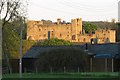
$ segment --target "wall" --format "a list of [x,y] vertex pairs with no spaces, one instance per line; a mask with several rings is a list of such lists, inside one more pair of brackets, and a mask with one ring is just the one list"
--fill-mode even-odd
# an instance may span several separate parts
[[91,42],[92,37],[93,39],[96,38],[98,42],[99,43],[116,42],[116,31],[114,30],[97,30],[96,29],[95,34],[82,34],[82,19],[80,18],[75,18],[77,19],[73,19],[72,18],[71,23],[67,24],[69,23],[63,23],[62,24],[61,19],[57,19],[57,23],[46,24],[42,24],[45,22],[40,21],[36,21],[28,20],[27,23],[27,39],[30,40],[43,40],[48,39],[48,32],[50,32],[50,38],[55,38],[67,40],[72,42],[76,42],[87,43]]

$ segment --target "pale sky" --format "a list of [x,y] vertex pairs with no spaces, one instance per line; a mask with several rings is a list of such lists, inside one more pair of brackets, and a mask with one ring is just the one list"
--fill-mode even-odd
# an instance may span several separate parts
[[58,18],[62,18],[60,19],[67,21],[65,22],[70,22],[72,18],[82,18],[82,20],[89,21],[107,21],[105,20],[111,21],[112,17],[113,18],[117,19],[118,17],[118,3],[120,0],[29,0],[28,11],[28,19],[35,20],[39,20],[43,19],[47,20],[51,20],[55,22],[57,19]]

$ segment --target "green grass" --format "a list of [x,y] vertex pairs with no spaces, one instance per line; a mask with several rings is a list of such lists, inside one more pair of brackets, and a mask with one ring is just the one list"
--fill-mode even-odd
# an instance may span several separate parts
[[[89,78],[95,78],[93,79],[98,78],[102,78],[100,79],[105,78],[110,78],[108,79],[110,80],[111,77],[111,79],[114,78],[118,78],[118,73],[116,72],[113,73],[109,72],[92,72],[94,73],[90,72],[79,73],[75,72],[77,73],[71,73],[65,72],[67,73],[24,73],[22,74],[22,78],[58,78],[56,79],[61,78],[72,78],[70,79],[75,78],[82,78],[80,79],[84,78],[82,79]],[[19,78],[19,74],[17,73],[13,73],[15,74],[3,74],[3,77],[4,79],[7,78],[5,79],[10,78]]]

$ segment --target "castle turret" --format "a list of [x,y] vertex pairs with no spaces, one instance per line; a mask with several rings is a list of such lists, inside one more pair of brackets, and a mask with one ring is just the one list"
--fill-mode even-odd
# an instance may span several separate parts
[[82,18],[77,18],[77,30],[78,34],[82,34]]
[[71,27],[72,31],[71,29],[72,37],[72,41],[74,42],[78,41],[77,36],[78,34],[82,34],[82,18],[78,18],[76,19],[72,19],[71,21],[72,27],[71,25],[72,29]]
[[58,18],[57,20],[57,24],[61,24],[61,18]]

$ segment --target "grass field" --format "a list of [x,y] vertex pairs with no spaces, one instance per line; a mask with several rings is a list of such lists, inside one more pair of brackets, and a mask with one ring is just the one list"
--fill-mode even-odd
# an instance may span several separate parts
[[[43,79],[41,80],[45,79],[44,80],[50,79],[48,80],[64,80],[68,79],[73,80],[103,80],[101,79],[108,80],[118,80],[119,78],[119,76],[117,72],[112,73],[110,72],[96,72],[92,73],[92,72],[87,73],[89,72],[85,73],[87,72],[81,73],[69,73],[65,72],[67,73],[23,73],[22,76],[22,80],[38,80],[36,79],[40,80]],[[19,74],[17,73],[13,73],[15,74],[3,74],[3,79],[1,80],[17,80],[19,78]]]

